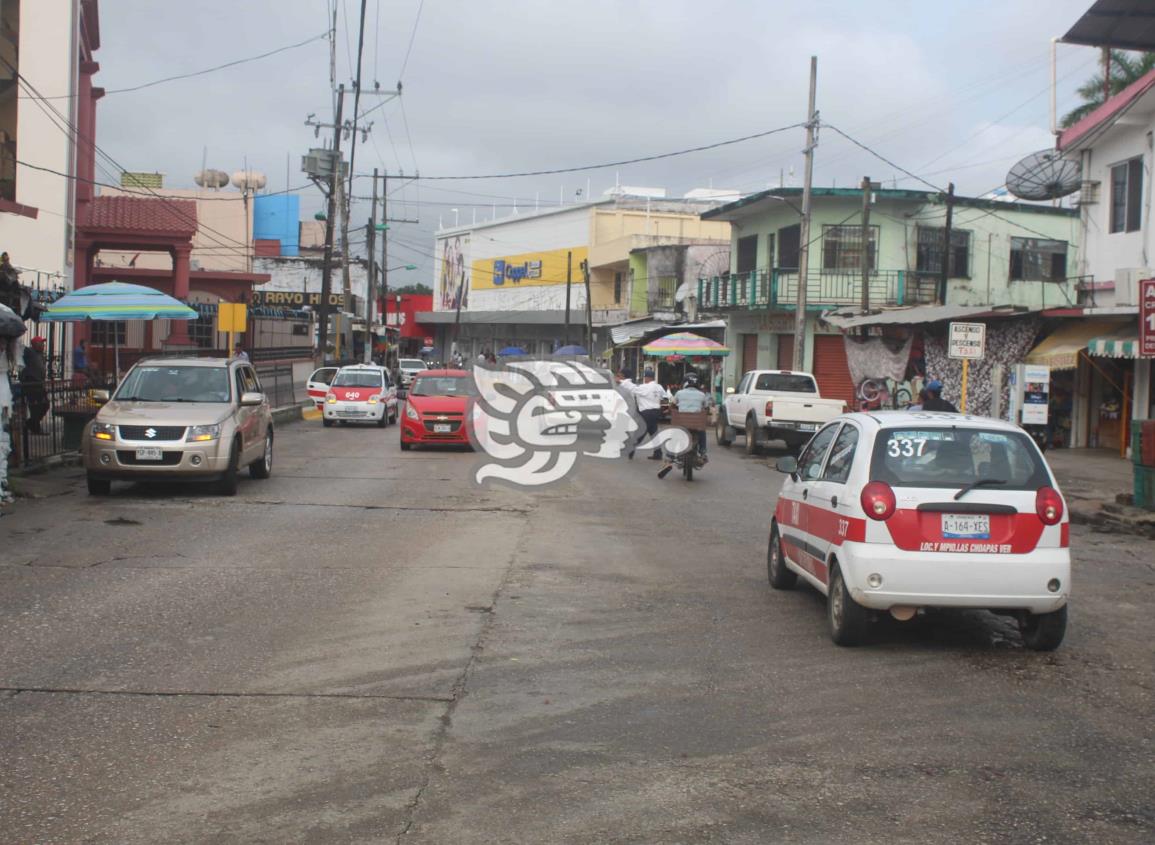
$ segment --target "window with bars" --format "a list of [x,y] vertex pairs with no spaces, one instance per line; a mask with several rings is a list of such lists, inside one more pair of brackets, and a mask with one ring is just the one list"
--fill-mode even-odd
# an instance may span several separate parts
[[214,315],[202,315],[188,323],[188,333],[190,340],[200,348],[209,349],[216,349],[216,328]]
[[[945,238],[945,227],[930,227],[918,226],[917,233],[916,271],[935,275],[941,273],[943,262],[943,246]],[[969,265],[971,231],[952,229],[951,236],[951,249],[948,272],[949,278],[970,278]]]
[[1111,194],[1109,231],[1113,233],[1138,231],[1141,227],[1141,215],[1143,168],[1142,158],[1138,157],[1111,167]]
[[101,321],[93,321],[91,325],[90,345],[105,346],[111,346],[115,345],[126,346],[126,323],[122,321],[113,322]]
[[622,273],[619,271],[614,273],[613,296],[613,300],[615,304],[620,304],[622,296]]
[[823,270],[834,271],[862,270],[864,259],[870,269],[877,269],[877,247],[879,235],[879,226],[869,226],[869,244],[863,244],[862,227],[855,225],[823,225],[822,264]]
[[1044,239],[1011,237],[1010,269],[1010,281],[1029,281],[1060,282],[1066,280],[1068,243],[1064,241]]

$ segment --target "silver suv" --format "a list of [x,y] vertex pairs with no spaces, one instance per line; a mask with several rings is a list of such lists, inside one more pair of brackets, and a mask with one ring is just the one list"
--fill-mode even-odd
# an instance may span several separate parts
[[240,467],[247,465],[251,478],[269,478],[273,459],[273,423],[269,404],[253,368],[247,361],[204,358],[142,359],[132,369],[86,429],[82,449],[90,495],[108,495],[113,480],[140,481],[215,481],[221,494],[236,495]]

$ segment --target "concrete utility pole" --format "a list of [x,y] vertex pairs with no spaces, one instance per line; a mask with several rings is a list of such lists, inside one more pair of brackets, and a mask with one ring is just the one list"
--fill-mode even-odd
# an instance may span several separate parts
[[864,315],[869,312],[870,303],[869,286],[872,267],[870,233],[870,211],[872,184],[869,177],[864,177],[861,186],[863,197],[863,204],[861,238],[863,245],[861,289],[861,310]]
[[342,127],[344,85],[338,87],[332,154],[332,171],[330,175],[329,184],[322,279],[321,301],[319,307],[319,337],[317,359],[318,366],[325,363],[328,341],[330,308],[329,301],[332,283],[332,259],[337,197],[338,187],[341,183],[340,167],[341,163],[340,146]]
[[942,258],[938,296],[939,305],[946,305],[950,263],[953,214],[954,186],[953,182],[948,184],[948,191],[946,195],[946,214],[944,236],[944,253]]
[[[386,365],[390,365],[389,330],[388,258],[387,244],[388,226],[387,199],[388,195],[387,182],[388,177],[386,172],[382,177],[382,207],[381,254],[380,267],[382,279],[381,289],[382,299],[382,319],[386,345],[386,354],[385,361]],[[376,169],[375,171],[374,182],[376,182]]]
[[587,354],[592,355],[593,332],[592,327],[592,307],[589,262],[587,258],[581,262],[581,268],[583,273],[586,302],[586,320],[585,347]]
[[565,300],[565,326],[564,341],[563,345],[569,345],[570,341],[570,324],[571,302],[572,272],[572,250],[567,255],[566,299]]
[[377,204],[377,181],[378,173],[375,167],[373,176],[371,213],[367,224],[366,235],[367,262],[366,297],[365,309],[366,335],[363,353],[363,362],[369,364],[372,360],[372,329],[375,306],[376,278],[375,253],[375,243]]
[[807,287],[810,244],[811,198],[814,150],[817,145],[817,116],[816,107],[817,56],[811,56],[805,157],[804,181],[800,233],[799,275],[796,303],[794,346],[794,369],[806,371],[805,352],[805,343]]

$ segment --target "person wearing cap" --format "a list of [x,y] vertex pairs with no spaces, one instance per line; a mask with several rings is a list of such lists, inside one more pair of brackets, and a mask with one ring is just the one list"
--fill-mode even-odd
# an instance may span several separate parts
[[28,409],[27,430],[33,434],[45,434],[41,427],[42,422],[50,407],[46,389],[47,367],[44,352],[46,341],[45,337],[37,336],[32,339],[30,346],[24,350],[24,364],[19,376],[19,381],[26,408]]
[[935,379],[926,385],[925,389],[927,396],[926,400],[922,404],[922,410],[927,411],[936,411],[943,412],[958,413],[958,408],[952,403],[942,398],[941,394],[943,387],[942,381]]

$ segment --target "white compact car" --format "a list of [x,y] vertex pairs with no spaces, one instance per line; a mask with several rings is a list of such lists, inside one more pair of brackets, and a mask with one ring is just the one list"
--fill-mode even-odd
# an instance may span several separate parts
[[392,382],[389,373],[382,367],[370,365],[345,366],[339,370],[328,387],[322,411],[323,426],[328,427],[339,421],[344,425],[350,421],[374,422],[382,427],[398,421],[398,403],[396,386]]
[[1017,426],[998,420],[947,413],[895,411],[845,414],[818,431],[798,458],[782,457],[776,467],[787,475],[773,513],[767,561],[770,585],[787,590],[801,577],[827,596],[827,615],[832,640],[843,646],[861,642],[873,612],[888,612],[899,620],[909,620],[922,608],[948,607],[985,609],[1018,617],[1025,644],[1034,650],[1053,650],[1065,636],[1070,585],[1069,523],[1064,501],[1035,441]]

